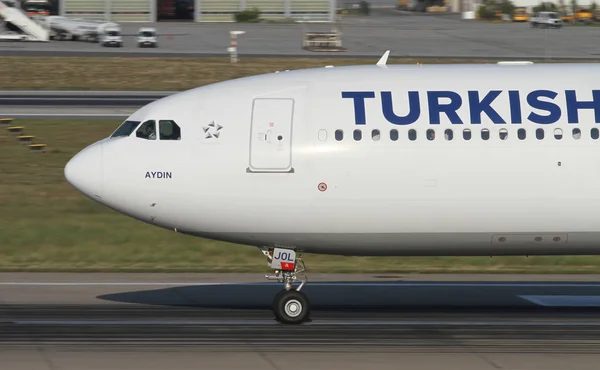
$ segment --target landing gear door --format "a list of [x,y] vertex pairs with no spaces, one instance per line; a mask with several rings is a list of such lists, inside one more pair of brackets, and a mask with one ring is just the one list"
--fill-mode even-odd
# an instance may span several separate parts
[[253,105],[248,172],[293,172],[292,163],[292,131],[294,108],[294,100],[285,98],[278,99],[270,98],[259,98],[254,100]]

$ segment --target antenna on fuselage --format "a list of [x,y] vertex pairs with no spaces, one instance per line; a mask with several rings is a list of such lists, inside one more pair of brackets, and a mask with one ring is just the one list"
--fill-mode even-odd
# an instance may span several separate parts
[[387,62],[390,52],[390,50],[387,50],[382,56],[376,64],[376,65],[380,66],[388,64],[387,63]]

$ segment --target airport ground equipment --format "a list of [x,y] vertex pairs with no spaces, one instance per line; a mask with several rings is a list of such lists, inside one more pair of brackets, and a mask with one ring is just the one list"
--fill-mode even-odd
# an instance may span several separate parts
[[119,26],[114,26],[113,25],[109,26],[103,27],[100,33],[100,40],[101,44],[106,47],[109,46],[123,47],[123,43],[121,31]]
[[336,25],[329,30],[321,30],[317,31],[308,29],[307,23],[304,23],[303,43],[302,48],[309,51],[345,51],[346,49],[342,47],[341,32],[338,26]]
[[513,22],[527,22],[529,19],[529,15],[527,11],[526,7],[519,7],[515,9],[515,10],[512,18]]
[[155,28],[143,27],[138,30],[137,43],[138,47],[150,47],[155,48],[158,46],[157,37],[157,32]]
[[78,40],[92,42],[99,42],[107,33],[107,32],[116,30],[120,35],[120,27],[117,23],[76,18],[71,18],[59,16],[49,16],[44,19],[44,24],[50,31],[50,38],[58,40],[71,40],[76,41]]
[[558,28],[562,27],[563,23],[557,12],[539,12],[530,18],[530,23],[531,27],[549,28]]
[[0,17],[3,21],[6,28],[12,32],[10,33],[0,34],[0,40],[11,41],[32,41],[45,42],[49,41],[49,31],[32,19],[21,9],[14,6],[10,6],[1,1],[0,2]]

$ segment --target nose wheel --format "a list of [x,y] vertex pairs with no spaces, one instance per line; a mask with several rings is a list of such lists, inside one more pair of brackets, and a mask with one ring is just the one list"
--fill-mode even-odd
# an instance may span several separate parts
[[308,319],[309,311],[309,303],[308,299],[304,293],[293,289],[291,290],[283,290],[276,295],[273,304],[273,311],[277,321],[287,324],[300,324]]
[[[275,280],[284,283],[284,290],[280,291],[275,297],[272,306],[273,312],[277,321],[286,324],[300,324],[311,319],[309,318],[310,310],[310,303],[307,297],[301,290],[307,280],[304,272],[306,271],[304,263],[300,257],[296,257],[295,251],[290,249],[275,248],[273,249],[263,249],[262,252],[267,257],[268,265],[274,270],[274,274],[264,276],[270,280]],[[302,280],[300,284],[296,289],[292,284],[298,280]]]

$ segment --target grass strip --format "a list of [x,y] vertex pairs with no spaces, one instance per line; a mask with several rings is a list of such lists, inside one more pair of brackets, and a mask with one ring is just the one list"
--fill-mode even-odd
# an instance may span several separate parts
[[[32,89],[61,90],[184,90],[224,80],[277,71],[323,67],[327,65],[338,66],[360,64],[375,64],[378,58],[245,58],[242,54],[240,63],[231,64],[228,57],[220,58],[139,58],[97,57],[0,57],[0,89],[9,90],[27,90]],[[387,64],[414,64],[420,62],[428,64],[445,63],[495,63],[500,60],[439,59],[390,58]],[[551,62],[559,62],[562,60],[552,60]]]

